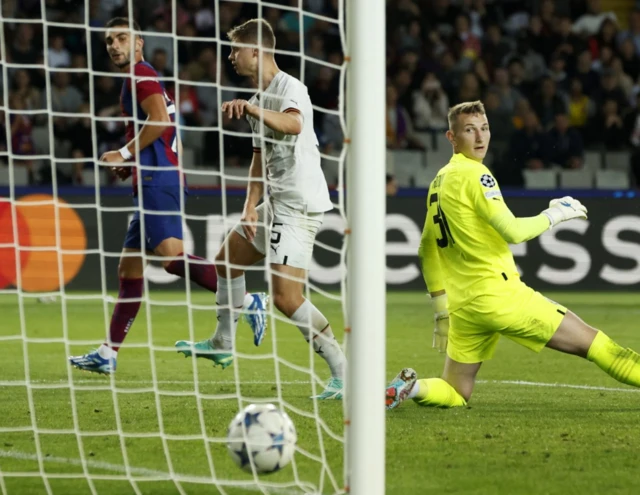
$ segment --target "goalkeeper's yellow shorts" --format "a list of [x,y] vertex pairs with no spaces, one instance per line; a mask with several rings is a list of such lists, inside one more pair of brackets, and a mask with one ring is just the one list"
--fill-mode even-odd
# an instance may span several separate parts
[[548,342],[558,328],[567,311],[565,307],[553,302],[524,284],[518,279],[506,281],[497,287],[495,293],[482,295],[450,314],[450,326],[447,353],[450,358],[461,363],[479,363],[492,358],[501,334],[506,337],[536,352],[540,351]]

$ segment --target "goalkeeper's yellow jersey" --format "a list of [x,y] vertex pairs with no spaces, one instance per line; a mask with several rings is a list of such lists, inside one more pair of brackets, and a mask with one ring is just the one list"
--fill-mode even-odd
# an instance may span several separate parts
[[542,214],[535,217],[516,219],[505,204],[497,182],[486,166],[461,154],[455,154],[447,165],[441,169],[430,186],[427,199],[427,213],[419,252],[424,278],[430,292],[435,292],[445,289],[448,295],[449,310],[454,311],[469,301],[483,294],[494,293],[504,286],[505,279],[520,277],[507,241],[520,242],[535,237],[549,228],[549,219]]

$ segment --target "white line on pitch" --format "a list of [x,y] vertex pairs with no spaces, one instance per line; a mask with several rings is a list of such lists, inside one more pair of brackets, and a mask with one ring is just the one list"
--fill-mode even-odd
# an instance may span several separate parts
[[[639,393],[640,389],[632,388],[595,386],[575,384],[558,383],[538,382],[519,380],[477,380],[476,383],[481,384],[495,384],[538,387],[565,388],[587,390],[633,393]],[[73,385],[106,385],[111,383],[109,379],[101,380],[82,379],[80,380],[73,380]],[[194,385],[194,380],[159,380],[154,383],[160,385]],[[116,380],[116,385],[153,385],[153,380]],[[233,380],[221,380],[217,381],[199,380],[198,383],[202,385],[234,385],[237,383]],[[278,382],[265,380],[242,380],[240,385],[276,385]],[[69,384],[68,380],[37,380],[30,380],[31,384],[39,385],[44,384]],[[5,386],[24,386],[26,381],[20,380],[10,380],[8,381],[0,381],[0,387]],[[280,385],[307,385],[311,383],[310,381],[300,380],[292,380],[290,381],[280,381]]]
[[[174,479],[182,482],[199,483],[212,485],[216,483],[229,487],[236,487],[251,491],[264,492],[257,486],[253,486],[250,482],[244,483],[235,481],[231,482],[223,480],[212,481],[212,479],[203,476],[175,473],[173,477],[167,472],[145,468],[130,466],[129,471],[134,477],[137,476],[155,478],[162,480],[170,480]],[[119,473],[126,474],[127,470],[126,466],[101,461],[97,461],[86,459],[86,467]],[[19,460],[38,461],[38,455],[17,451],[0,450],[0,458],[9,458]],[[70,465],[82,467],[82,463],[81,459],[59,457],[55,456],[48,456],[43,458],[44,462]],[[302,489],[297,490],[284,487],[264,486],[268,493],[275,489],[279,493],[287,495],[296,495],[309,492]],[[11,476],[11,472],[5,470],[2,474],[6,477]],[[34,472],[33,477],[40,477],[40,472]]]
[[[158,380],[154,382],[153,380],[122,380],[116,379],[116,385],[129,384],[148,384],[152,385],[155,383],[161,385],[193,385],[195,380]],[[304,385],[312,383],[307,380],[294,380],[275,382],[277,381],[259,380],[241,380],[240,384],[253,385],[275,385],[279,383],[282,385]],[[72,380],[74,385],[85,384],[106,385],[112,383],[108,377],[103,380],[97,379],[93,380],[89,379]],[[204,385],[235,385],[237,381],[231,380],[221,380],[217,381],[205,380],[198,380],[198,383]],[[28,382],[32,384],[70,384],[69,380],[49,380],[35,379]],[[0,386],[16,386],[25,385],[25,380],[0,380]]]
[[594,386],[574,384],[556,383],[534,382],[530,381],[514,380],[477,380],[476,383],[485,384],[496,384],[513,385],[537,387],[565,388],[574,389],[617,392],[636,393],[640,392],[640,389],[634,388],[610,387]]

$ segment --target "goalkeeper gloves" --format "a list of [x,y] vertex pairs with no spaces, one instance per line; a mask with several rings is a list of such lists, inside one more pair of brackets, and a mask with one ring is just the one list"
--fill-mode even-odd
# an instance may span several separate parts
[[449,314],[447,308],[447,295],[443,293],[443,295],[432,297],[432,302],[434,313],[434,331],[432,347],[442,353],[446,351],[448,339],[449,323]]
[[575,218],[587,219],[587,208],[577,200],[569,196],[567,196],[560,199],[554,199],[550,201],[549,208],[543,211],[542,213],[547,216],[550,222],[550,228],[552,228],[558,224]]

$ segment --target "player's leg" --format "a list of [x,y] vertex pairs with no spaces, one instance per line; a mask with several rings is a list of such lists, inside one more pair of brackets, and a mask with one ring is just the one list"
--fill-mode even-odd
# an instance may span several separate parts
[[[233,362],[232,352],[238,319],[245,302],[246,286],[243,267],[250,266],[264,259],[264,254],[237,231],[242,228],[238,226],[226,238],[216,257],[216,267],[218,275],[217,306],[217,324],[215,334],[209,339],[198,342],[182,340],[175,343],[177,350],[187,356],[203,357],[212,360],[214,365],[219,365],[224,369]],[[264,228],[259,227],[255,242],[264,241]],[[254,339],[261,340],[262,336],[254,334]],[[264,330],[264,323],[260,326]],[[225,267],[228,261],[229,268]],[[263,317],[265,324],[267,318]]]
[[585,358],[593,362],[605,372],[620,382],[640,388],[640,355],[629,348],[624,348],[612,340],[604,333],[587,324],[571,311],[567,311],[558,328],[548,342],[546,347]]
[[[75,356],[68,358],[71,364],[79,369],[108,374],[115,372],[118,352],[128,332],[136,317],[140,307],[143,293],[143,282],[144,264],[139,247],[124,247],[118,268],[119,282],[119,289],[118,298],[111,319],[109,329],[109,339],[96,350],[81,356]],[[135,235],[131,227],[124,245],[135,245]],[[137,228],[132,220],[133,230]]]
[[316,397],[319,399],[341,399],[344,387],[343,383],[346,359],[342,350],[334,335],[331,327],[327,319],[303,294],[306,272],[304,268],[279,264],[272,264],[272,297],[275,306],[296,325],[307,342],[311,342],[314,350],[327,364],[331,373],[331,380],[323,392]]
[[170,237],[165,239],[154,249],[154,253],[159,256],[168,258],[162,261],[162,265],[166,272],[178,276],[182,278],[186,278],[186,273],[189,272],[189,280],[194,282],[205,289],[215,293],[217,290],[217,276],[215,265],[206,259],[195,255],[187,254],[187,262],[182,258],[184,253],[184,246],[182,238]]
[[410,368],[403,369],[386,388],[386,409],[397,408],[405,399],[412,399],[420,405],[434,407],[457,407],[466,405],[472,394],[477,374],[483,362],[492,358],[500,336],[496,331],[509,320],[510,311],[498,311],[504,305],[502,297],[497,298],[481,296],[475,299],[462,308],[450,313],[450,328],[444,370],[441,378],[430,378],[418,380],[416,372]]
[[[155,254],[168,258],[162,262],[164,269],[169,273],[185,278],[188,270],[190,280],[210,291],[216,293],[218,288],[218,277],[215,264],[195,255],[187,254],[185,263],[182,224],[182,215],[175,214],[180,212],[180,188],[176,186],[164,188],[148,188],[144,196],[146,209],[167,212],[167,215],[145,215],[145,231],[147,235],[147,241]],[[254,334],[254,344],[259,346],[266,331],[266,294],[262,293],[252,294],[244,293],[243,312]]]
[[[181,186],[175,186],[142,188],[143,198],[143,209],[154,213],[144,214],[145,248],[152,250],[154,254],[168,259],[162,261],[163,268],[169,273],[184,278],[189,271],[189,279],[204,288],[215,293],[217,289],[217,275],[213,263],[194,255],[187,255],[187,262],[182,258],[184,253],[183,234],[183,221],[180,202]],[[163,212],[167,214],[156,214]]]
[[[215,259],[218,276],[218,285],[217,302],[219,307],[217,312],[218,324],[215,333],[211,339],[212,345],[218,349],[231,350],[235,341],[235,334],[237,325],[247,294],[244,268],[255,264],[264,259],[264,253],[248,240],[237,230],[233,230],[226,238]],[[264,237],[264,228],[259,227],[255,243],[259,244]],[[255,337],[261,341],[264,334]]]

